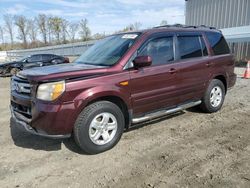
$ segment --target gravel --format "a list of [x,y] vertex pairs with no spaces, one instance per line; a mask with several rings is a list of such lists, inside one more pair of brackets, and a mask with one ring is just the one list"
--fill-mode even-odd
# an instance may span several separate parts
[[[213,114],[207,114],[200,112],[196,107],[171,116],[155,120],[148,123],[141,124],[132,130],[125,132],[121,140],[115,148],[99,155],[87,155],[81,152],[72,139],[60,140],[53,140],[31,135],[10,122],[9,99],[9,78],[0,78],[0,123],[1,127],[0,136],[1,149],[0,156],[0,187],[100,187],[188,187],[250,187],[250,81],[239,77],[236,86],[228,92],[224,106],[221,111]],[[241,75],[244,69],[236,69],[237,74]]]

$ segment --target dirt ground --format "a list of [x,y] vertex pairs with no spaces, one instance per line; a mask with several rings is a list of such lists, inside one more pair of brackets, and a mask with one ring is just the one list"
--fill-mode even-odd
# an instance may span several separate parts
[[[0,135],[0,187],[85,187],[200,187],[250,187],[250,80],[238,78],[236,86],[228,92],[223,109],[219,112],[214,114],[204,114],[195,109],[185,111],[177,115],[141,125],[135,129],[124,133],[122,139],[114,149],[98,155],[86,155],[81,152],[71,139],[63,140],[52,140],[28,134],[18,127],[10,123],[9,100],[9,78],[0,78],[0,124],[1,128]],[[243,72],[238,68],[236,72]]]

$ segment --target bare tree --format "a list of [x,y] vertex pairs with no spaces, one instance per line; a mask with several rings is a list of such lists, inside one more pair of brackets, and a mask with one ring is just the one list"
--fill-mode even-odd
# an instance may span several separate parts
[[90,39],[91,33],[90,28],[88,26],[88,20],[86,19],[82,19],[80,22],[80,33],[83,41],[86,41]]
[[68,34],[71,41],[71,42],[75,42],[75,38],[77,33],[78,33],[79,29],[79,24],[77,23],[70,23],[68,27]]
[[14,20],[12,15],[8,14],[7,14],[3,16],[5,17],[4,18],[6,30],[8,32],[10,39],[11,43],[11,47],[13,47],[14,39],[13,40],[14,34]]
[[67,38],[68,28],[69,22],[67,20],[63,19],[62,20],[61,26],[62,38],[62,42],[65,44],[67,42]]
[[130,24],[127,26],[122,30],[121,29],[122,32],[131,31],[139,30],[141,28],[142,24],[139,22],[134,22],[136,23]]
[[102,33],[97,33],[93,35],[93,39],[97,40],[101,39],[105,37],[105,33],[101,34]]
[[57,43],[60,43],[60,35],[62,31],[62,18],[55,16],[57,17],[54,17],[50,18],[50,19],[52,26],[52,31],[56,38]]
[[49,43],[52,43],[53,39],[53,34],[52,31],[53,33],[53,28],[52,27],[53,23],[51,22],[53,22],[52,18],[54,17],[48,17],[47,22],[48,33],[48,37]]
[[5,41],[4,40],[4,30],[2,26],[0,26],[0,36],[1,42],[4,46]]
[[26,17],[21,15],[17,16],[14,17],[15,21],[15,25],[17,26],[19,32],[19,36],[18,38],[23,41],[23,45],[25,49],[27,46],[27,37],[29,29],[28,25],[28,21]]
[[141,22],[134,22],[136,23],[132,24],[133,28],[133,30],[139,30],[141,28],[142,24]]
[[28,20],[28,27],[29,27],[28,31],[28,35],[30,40],[33,45],[35,45],[35,44],[37,40],[38,28],[36,24],[35,19],[32,19]]
[[48,28],[47,22],[48,20],[47,16],[44,14],[39,14],[37,18],[38,27],[43,39],[45,45],[47,44],[47,40]]
[[[44,14],[40,14],[33,18],[29,18],[23,15],[18,15],[14,16],[9,14],[5,14],[3,18],[4,18],[4,24],[0,28],[0,43],[5,44],[5,45],[0,46],[4,49],[9,48],[13,49],[15,47],[19,47],[21,42],[14,43],[16,38],[21,40],[24,48],[31,47],[37,47],[40,42],[37,40],[41,38],[45,45],[56,43],[66,43],[69,41],[75,42],[78,37],[85,41],[91,39],[91,31],[88,25],[88,19],[83,19],[78,22],[71,22],[58,16],[48,16]],[[96,34],[93,38],[98,39],[103,38],[106,34]],[[6,42],[5,35],[9,36],[11,43],[11,48],[9,45],[9,40],[7,44]],[[133,26],[133,28],[139,28],[141,23],[136,22]],[[16,37],[14,32],[18,35]]]

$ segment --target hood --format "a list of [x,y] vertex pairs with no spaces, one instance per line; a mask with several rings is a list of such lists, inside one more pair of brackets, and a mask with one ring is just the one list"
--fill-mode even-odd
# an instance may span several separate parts
[[24,70],[18,73],[19,77],[24,77],[29,79],[38,80],[44,80],[59,79],[63,79],[86,76],[89,75],[104,73],[106,69],[105,68],[107,67],[99,66],[82,64],[71,63],[67,64],[63,64],[40,67],[37,67],[29,69]]

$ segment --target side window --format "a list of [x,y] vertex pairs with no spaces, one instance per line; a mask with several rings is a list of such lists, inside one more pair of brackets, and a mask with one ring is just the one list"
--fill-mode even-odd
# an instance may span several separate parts
[[[185,59],[189,58],[202,57],[203,55],[202,47],[200,41],[201,40],[200,36],[178,36],[178,41],[179,49],[180,59]],[[205,44],[204,45],[205,47]]]
[[32,55],[32,56],[28,58],[28,62],[32,62],[41,61],[42,60],[41,55]]
[[207,32],[206,34],[209,42],[213,50],[215,55],[229,54],[230,52],[230,50],[227,43],[222,35],[222,34],[214,32]]
[[165,37],[161,38],[158,38],[154,39],[147,43],[147,45],[143,47],[142,51],[141,49],[138,55],[141,56],[146,55],[151,56],[152,60],[152,65],[156,65],[165,64],[174,60],[173,40],[173,37]]
[[49,61],[51,59],[51,55],[47,54],[49,55],[42,55],[42,61]]

